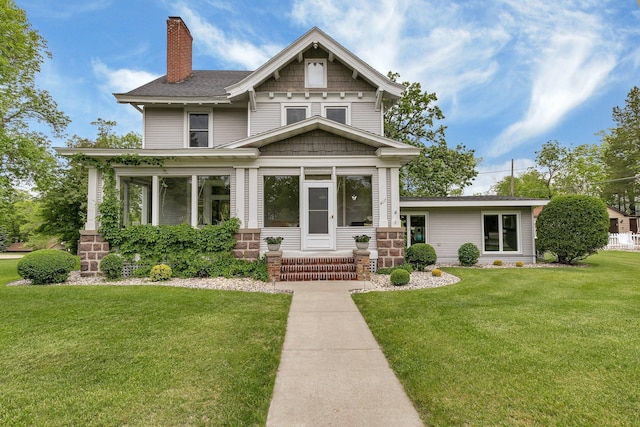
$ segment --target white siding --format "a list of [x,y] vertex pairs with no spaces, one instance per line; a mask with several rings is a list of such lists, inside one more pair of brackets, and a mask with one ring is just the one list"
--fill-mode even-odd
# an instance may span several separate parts
[[259,102],[255,111],[250,112],[251,116],[250,125],[251,123],[250,135],[258,134],[281,126],[281,104],[275,102],[271,103],[265,102]]
[[311,104],[311,107],[310,116],[322,116],[322,110],[321,106],[322,104],[318,102],[315,102]]
[[[476,245],[482,252],[478,263],[489,264],[498,259],[507,262],[515,262],[520,260],[524,262],[532,262],[535,256],[533,248],[532,221],[531,208],[507,208],[503,209],[487,208],[429,208],[419,211],[423,212],[428,211],[428,220],[427,229],[428,243],[433,246],[436,251],[439,263],[458,263],[458,249],[463,243],[470,242]],[[493,254],[482,254],[483,243],[482,228],[482,212],[507,212],[520,212],[520,252],[511,254],[506,252]],[[402,214],[412,213],[412,210],[403,209]]]
[[247,137],[247,113],[246,109],[222,109],[218,110],[214,110],[213,117],[213,143],[215,146],[235,141]]
[[144,148],[149,149],[163,149],[184,148],[184,109],[145,108],[144,112],[145,116],[144,120],[145,132]]
[[382,122],[381,117],[382,111],[375,111],[375,104],[367,102],[355,102],[351,104],[351,126],[362,129],[366,131],[380,135],[382,135],[381,122]]

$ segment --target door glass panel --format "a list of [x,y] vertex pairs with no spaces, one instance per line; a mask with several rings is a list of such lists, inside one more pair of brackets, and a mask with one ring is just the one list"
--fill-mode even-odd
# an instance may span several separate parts
[[503,224],[503,243],[503,251],[518,251],[517,224],[517,215],[513,214],[506,214],[502,216]]
[[309,234],[328,234],[328,208],[329,204],[328,195],[328,188],[309,188],[308,196],[309,204]]
[[484,221],[484,251],[500,251],[499,228],[499,215],[485,215],[483,219]]
[[425,243],[425,238],[426,224],[424,215],[412,215],[410,220],[411,224],[411,244],[421,243]]

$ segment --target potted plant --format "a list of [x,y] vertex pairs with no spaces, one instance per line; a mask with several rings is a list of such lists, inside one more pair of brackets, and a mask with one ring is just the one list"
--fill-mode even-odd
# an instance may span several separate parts
[[281,243],[284,238],[279,236],[275,237],[265,237],[264,240],[267,244],[267,246],[269,251],[277,251],[280,249],[280,245]]
[[369,245],[370,236],[363,234],[364,235],[359,235],[353,236],[354,240],[355,240],[356,246],[359,249],[367,249]]

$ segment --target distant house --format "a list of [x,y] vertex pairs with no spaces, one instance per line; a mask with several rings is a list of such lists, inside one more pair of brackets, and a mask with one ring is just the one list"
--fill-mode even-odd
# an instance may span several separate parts
[[25,246],[25,242],[16,242],[12,244],[7,248],[7,252],[30,252],[34,249]]
[[[114,94],[119,103],[128,104],[140,111],[143,124],[143,148],[138,150],[63,148],[57,150],[63,155],[83,154],[100,161],[127,154],[166,159],[162,167],[115,165],[115,176],[122,200],[122,227],[138,224],[168,225],[185,223],[197,227],[235,217],[241,221],[234,256],[255,259],[268,250],[263,237],[282,236],[282,258],[343,258],[353,256],[354,235],[370,235],[369,255],[371,268],[402,264],[405,246],[424,241],[433,244],[442,260],[455,261],[459,245],[470,240],[483,250],[482,260],[488,262],[495,258],[535,261],[532,207],[547,202],[543,200],[457,198],[435,199],[400,199],[400,168],[420,154],[418,148],[384,137],[383,112],[401,98],[405,88],[371,67],[318,28],[311,29],[255,71],[192,70],[192,36],[180,17],[170,17],[167,23],[167,75],[126,93]],[[103,180],[98,169],[89,169],[88,210],[80,248],[83,272],[88,275],[96,272],[97,260],[107,252],[98,233],[97,209],[101,200]]]
[[636,233],[638,232],[638,221],[637,216],[632,216],[628,215],[621,211],[611,206],[607,206],[607,209],[610,221],[609,233],[625,233],[629,232]]

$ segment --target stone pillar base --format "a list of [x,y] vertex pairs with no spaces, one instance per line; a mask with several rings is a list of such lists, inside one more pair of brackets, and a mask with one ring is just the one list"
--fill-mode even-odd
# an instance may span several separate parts
[[236,244],[232,252],[235,258],[250,260],[250,261],[259,259],[260,253],[260,229],[239,229],[235,236]]
[[404,264],[405,246],[405,231],[404,227],[391,227],[387,228],[376,228],[376,234],[378,253],[378,268],[382,268],[395,267]]
[[368,250],[356,249],[353,252],[354,259],[356,266],[356,280],[361,281],[370,280],[370,253]]
[[109,243],[103,239],[97,230],[80,230],[80,239],[78,249],[78,253],[80,257],[81,271],[81,277],[94,277],[101,274],[100,267],[100,260],[109,253]]
[[282,255],[282,251],[270,251],[266,253],[269,282],[277,281],[280,281],[281,269]]

